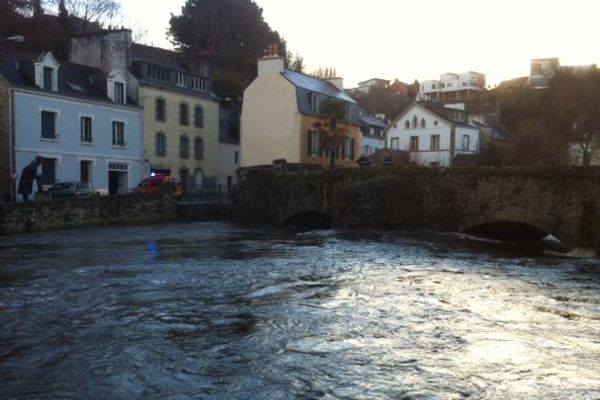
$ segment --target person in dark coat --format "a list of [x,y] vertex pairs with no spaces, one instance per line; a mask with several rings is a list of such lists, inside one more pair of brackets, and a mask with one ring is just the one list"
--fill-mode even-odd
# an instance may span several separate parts
[[29,195],[32,193],[33,180],[38,181],[38,191],[39,189],[39,176],[37,172],[39,168],[42,163],[42,156],[37,156],[34,160],[23,169],[21,175],[19,182],[18,189],[18,193],[23,196],[23,201],[27,203]]

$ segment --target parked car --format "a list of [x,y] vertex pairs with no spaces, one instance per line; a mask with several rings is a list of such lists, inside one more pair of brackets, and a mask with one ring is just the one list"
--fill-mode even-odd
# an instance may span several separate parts
[[167,175],[154,175],[144,179],[134,190],[134,192],[138,192],[145,193],[155,192],[163,190],[171,190],[177,196],[182,196],[182,189],[181,185],[178,180]]
[[79,197],[83,197],[92,196],[96,194],[90,183],[86,182],[81,182],[73,181],[71,182],[63,182],[57,183],[48,189],[48,194],[50,198],[54,199],[58,198]]

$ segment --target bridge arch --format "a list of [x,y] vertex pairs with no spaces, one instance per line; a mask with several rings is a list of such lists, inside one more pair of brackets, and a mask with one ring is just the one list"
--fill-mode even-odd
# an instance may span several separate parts
[[309,210],[296,213],[292,215],[285,221],[284,225],[288,226],[292,226],[297,228],[320,229],[331,229],[333,222],[333,218],[330,216],[320,211],[314,210]]
[[473,224],[460,232],[469,235],[482,238],[522,244],[539,244],[550,235],[555,237],[556,233],[551,231],[547,228],[539,225],[526,222],[520,222],[497,220],[485,222]]

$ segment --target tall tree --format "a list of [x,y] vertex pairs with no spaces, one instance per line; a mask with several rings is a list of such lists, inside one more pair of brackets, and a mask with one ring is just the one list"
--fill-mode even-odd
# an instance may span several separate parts
[[549,135],[556,137],[566,146],[572,157],[584,166],[590,166],[594,158],[600,157],[600,92],[600,71],[596,68],[581,72],[568,70],[559,72],[553,79],[547,100],[544,106],[542,117]]
[[195,68],[208,62],[214,70],[215,90],[219,95],[236,99],[241,96],[244,87],[248,85],[256,75],[256,60],[269,45],[277,44],[285,57],[285,45],[278,33],[270,28],[263,18],[262,9],[252,0],[188,0],[182,8],[181,15],[171,17],[169,33],[173,42]]
[[58,8],[60,14],[64,13],[78,18],[83,21],[82,27],[92,28],[96,24],[100,26],[106,26],[111,23],[121,10],[121,6],[119,0],[51,0],[54,6]]

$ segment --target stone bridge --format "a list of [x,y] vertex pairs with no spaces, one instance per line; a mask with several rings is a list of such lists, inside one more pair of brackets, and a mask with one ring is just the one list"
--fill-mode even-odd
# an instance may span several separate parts
[[485,237],[517,240],[521,237],[540,239],[548,234],[554,235],[568,248],[582,247],[600,250],[600,169],[593,168],[535,169],[512,169],[473,168],[437,169],[412,167],[392,168],[342,169],[331,171],[315,170],[296,165],[281,164],[271,167],[258,167],[241,170],[239,183],[233,197],[235,221],[248,223],[285,224],[312,224],[353,229],[423,229],[450,232],[463,232]]

